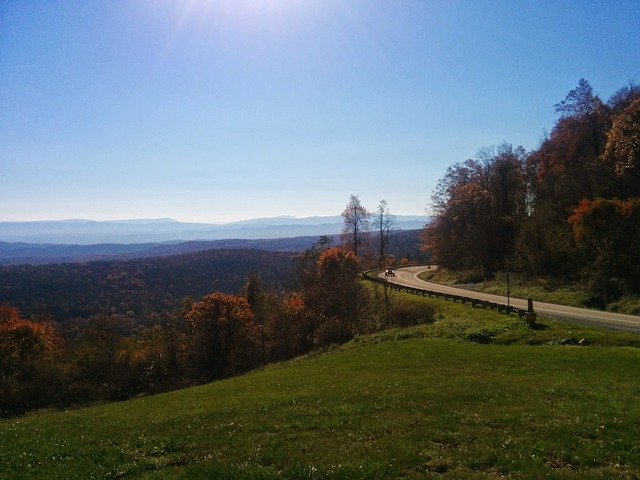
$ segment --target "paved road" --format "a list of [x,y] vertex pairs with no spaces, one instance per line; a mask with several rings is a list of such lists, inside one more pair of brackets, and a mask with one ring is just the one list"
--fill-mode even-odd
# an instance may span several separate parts
[[[540,302],[534,302],[534,309],[537,314],[575,323],[636,332],[640,332],[640,316],[626,315],[552,304]],[[407,286],[429,290],[436,292],[464,296],[498,303],[507,304],[507,297],[471,291],[424,281],[418,278],[418,274],[429,269],[425,266],[397,268],[395,278],[389,277],[390,281]],[[511,298],[509,302],[512,307],[527,309],[527,299]]]

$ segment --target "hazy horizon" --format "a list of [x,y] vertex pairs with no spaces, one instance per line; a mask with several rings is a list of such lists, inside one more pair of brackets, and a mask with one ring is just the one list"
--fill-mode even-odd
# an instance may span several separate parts
[[[341,214],[301,216],[296,216],[284,214],[264,217],[254,217],[244,218],[222,222],[191,222],[169,217],[141,218],[118,218],[102,219],[80,218],[51,218],[32,220],[0,220],[0,223],[36,223],[40,222],[44,223],[49,222],[85,222],[108,223],[146,222],[153,223],[169,222],[184,223],[199,223],[207,225],[224,225],[257,221],[280,220],[289,219],[293,221],[309,220],[314,219],[330,219],[341,220]],[[428,214],[391,214],[398,219],[407,219],[428,218]]]
[[475,156],[479,149],[506,142],[534,150],[557,120],[553,107],[585,77],[604,101],[631,81],[640,82],[640,2],[629,0],[605,2],[408,0],[401,2],[376,2],[361,0],[271,0],[244,2],[233,0],[199,0],[35,1],[0,3],[0,221],[71,219],[105,220],[170,217],[183,222],[220,224],[254,218],[288,215],[298,217],[340,215],[353,193],[373,212],[383,198],[394,215],[421,215],[429,205],[432,191],[449,166]]
[[[344,221],[341,215],[296,218],[289,216],[263,217],[224,223],[181,222],[165,218],[155,219],[125,219],[105,221],[97,221],[86,219],[49,220],[18,222],[0,222],[0,243],[12,253],[19,244],[50,244],[83,245],[106,244],[135,244],[155,242],[205,240],[238,239],[265,239],[336,235],[341,233]],[[410,230],[421,229],[430,220],[424,216],[407,216],[399,215],[393,225],[394,230]]]

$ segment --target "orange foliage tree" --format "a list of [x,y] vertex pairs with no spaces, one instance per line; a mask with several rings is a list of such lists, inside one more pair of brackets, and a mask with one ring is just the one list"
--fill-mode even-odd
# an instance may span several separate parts
[[57,372],[52,361],[61,340],[56,333],[52,322],[35,322],[23,319],[17,309],[3,303],[0,307],[0,414],[5,415],[17,413],[31,409],[49,405],[57,389]]
[[306,308],[302,297],[297,291],[280,298],[274,295],[270,297],[268,317],[265,324],[268,354],[267,358],[269,362],[289,359],[309,351],[313,345],[312,341],[314,328],[313,316]]
[[432,197],[432,206],[435,216],[422,232],[421,239],[424,251],[430,251],[440,265],[447,268],[470,270],[480,268],[485,276],[505,267],[505,261],[511,255],[513,243],[518,234],[519,225],[528,214],[527,195],[529,188],[525,167],[526,155],[523,149],[505,143],[498,146],[479,150],[478,159],[456,164],[448,169],[446,175],[440,180]]
[[640,95],[633,102],[618,115],[613,118],[613,125],[608,135],[608,139],[604,155],[605,162],[613,165],[618,187],[616,193],[623,197],[640,195]]
[[38,323],[22,319],[19,312],[16,308],[3,304],[0,308],[0,367],[5,371],[23,363],[35,361],[54,351],[60,340],[55,331],[54,325],[50,322]]
[[568,221],[572,225],[576,241],[584,256],[589,259],[588,266],[591,276],[589,287],[592,297],[591,301],[594,305],[603,307],[608,302],[617,300],[620,295],[640,290],[640,198],[632,198],[624,200],[599,198],[594,200],[582,200]]
[[254,316],[246,297],[215,292],[206,296],[200,301],[193,304],[186,317],[191,329],[190,353],[196,376],[206,381],[217,379],[255,367],[260,363],[260,325],[255,322]]
[[315,344],[320,345],[326,345],[332,343],[341,343],[347,341],[352,337],[358,322],[358,314],[363,295],[362,287],[357,278],[358,270],[358,258],[352,251],[339,247],[330,247],[321,253],[317,262],[315,288],[305,291],[305,303],[317,317],[317,329],[315,333]]

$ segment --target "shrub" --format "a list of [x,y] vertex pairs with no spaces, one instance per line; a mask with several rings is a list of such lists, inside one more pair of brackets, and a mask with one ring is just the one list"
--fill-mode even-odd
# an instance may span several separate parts
[[353,334],[348,324],[336,318],[325,318],[315,333],[315,340],[314,342],[316,347],[322,347],[334,344],[342,344],[347,342],[353,338]]
[[435,319],[437,311],[436,307],[423,301],[410,301],[406,300],[392,305],[387,314],[387,319],[390,326],[405,327],[422,324],[432,323]]

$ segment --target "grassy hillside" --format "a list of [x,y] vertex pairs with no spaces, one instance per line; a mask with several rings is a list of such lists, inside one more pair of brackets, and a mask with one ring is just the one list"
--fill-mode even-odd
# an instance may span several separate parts
[[[574,283],[546,278],[527,279],[523,280],[512,274],[511,281],[508,286],[503,272],[498,274],[494,280],[483,280],[478,271],[452,271],[442,268],[421,272],[420,279],[448,285],[459,285],[477,291],[498,295],[506,296],[509,292],[512,298],[531,298],[537,301],[572,306],[582,308],[594,306],[589,303],[590,294],[585,283]],[[636,295],[622,295],[619,299],[606,305],[601,305],[600,308],[610,311],[634,315],[640,315],[640,297]]]
[[[640,478],[640,447],[636,438],[640,423],[640,353],[637,336],[544,321],[536,331],[528,329],[516,318],[438,301],[441,313],[436,323],[359,338],[344,347],[260,370],[234,379],[162,395],[66,412],[46,412],[0,422],[0,478],[14,479],[62,478],[240,478],[244,479],[479,478]],[[567,336],[586,339],[589,346],[559,346]]]

